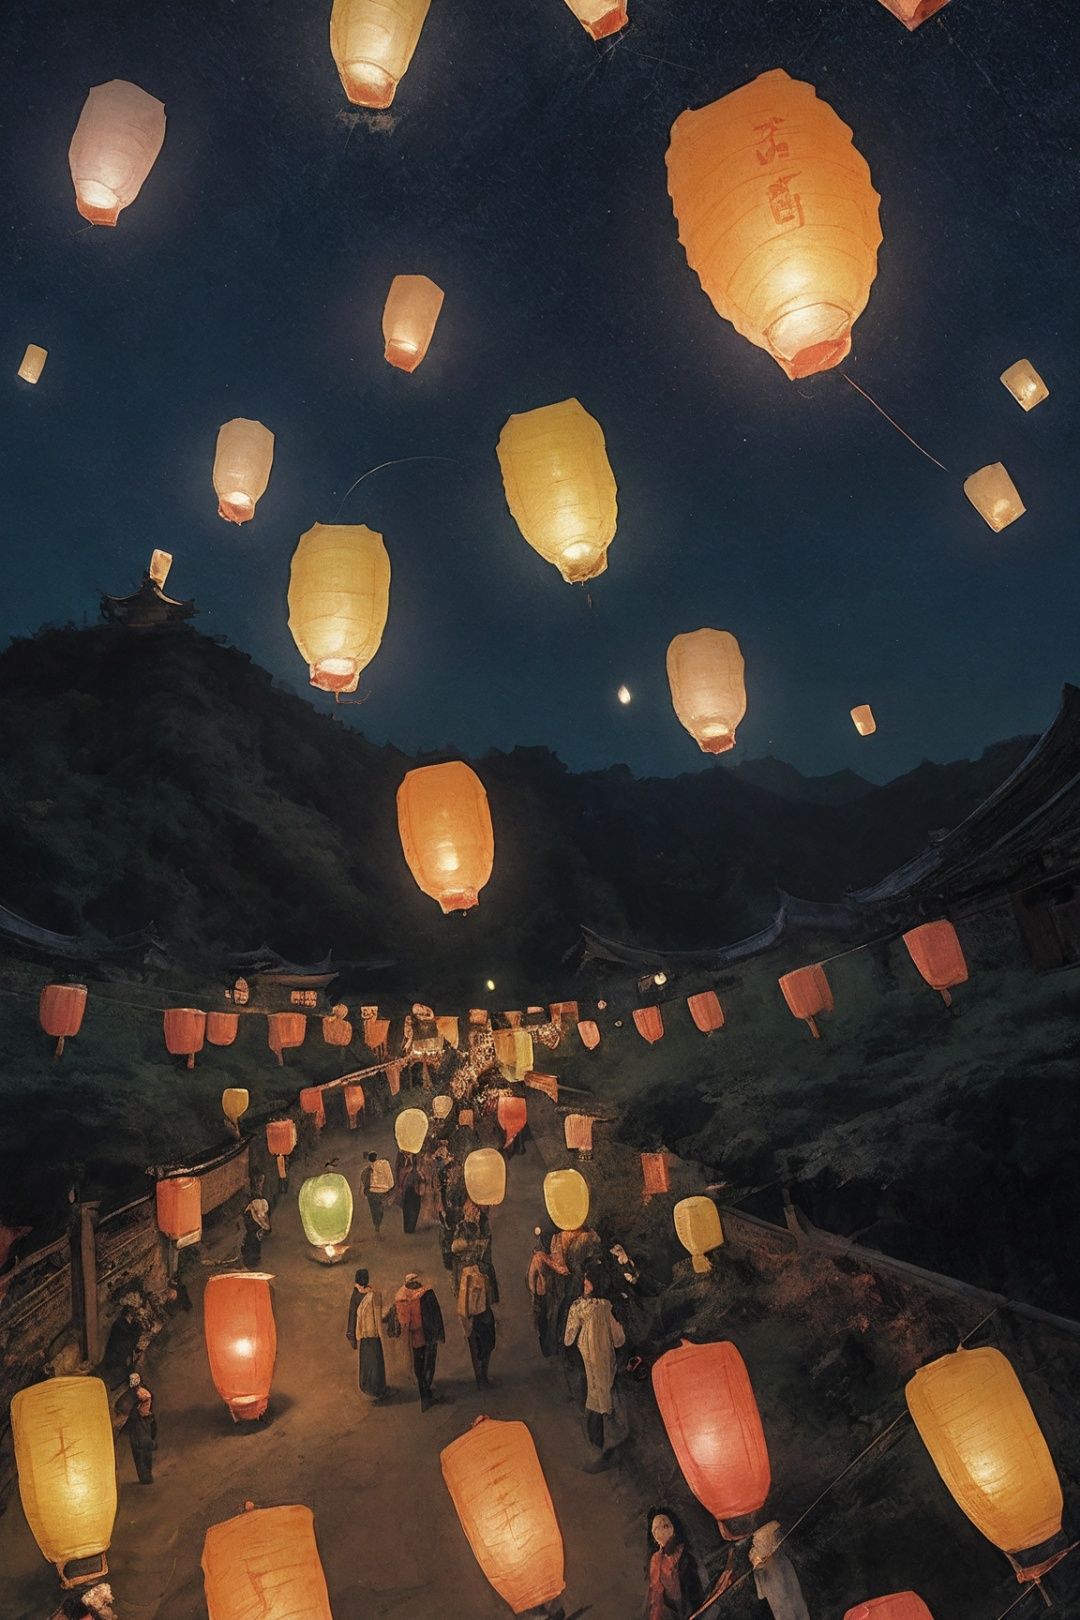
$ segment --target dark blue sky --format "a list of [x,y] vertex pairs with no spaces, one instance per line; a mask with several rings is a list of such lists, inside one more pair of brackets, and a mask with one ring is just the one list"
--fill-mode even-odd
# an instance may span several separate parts
[[[735,632],[748,662],[749,709],[735,758],[774,753],[815,774],[848,765],[879,778],[1047,723],[1063,679],[1080,679],[1076,429],[1077,28],[1070,0],[957,0],[912,36],[874,0],[630,0],[632,24],[614,45],[594,46],[561,0],[434,0],[412,67],[382,128],[347,107],[328,48],[329,0],[201,0],[197,6],[7,0],[0,27],[9,146],[3,237],[3,634],[97,614],[97,592],[132,589],[154,544],[176,553],[170,589],[199,601],[200,627],[237,643],[282,679],[308,690],[286,623],[288,560],[303,529],[337,519],[345,490],[368,467],[397,456],[447,456],[378,472],[346,500],[342,516],[382,530],[393,562],[390,621],[355,723],[404,747],[549,745],[576,768],[625,759],[638,772],[672,773],[707,763],[670,711],[663,657],[671,635],[706,623]],[[664,155],[672,119],[777,65],[810,80],[852,128],[882,197],[884,243],[868,308],[856,325],[849,372],[952,470],[947,476],[916,453],[833,373],[796,384],[717,316],[684,261],[667,196]],[[494,445],[506,416],[575,394],[603,425],[619,489],[620,525],[592,609],[525,545],[505,507]],[[115,231],[86,228],[75,210],[66,149],[88,86],[127,77],[166,102],[168,129],[158,165]],[[239,531],[217,518],[210,473],[217,426],[234,415],[258,417],[277,433],[275,469],[254,523]],[[431,354],[412,378],[383,363],[379,315],[396,272],[426,272],[447,292]],[[964,476],[1002,459],[1029,507],[1024,519],[995,537],[962,496]],[[997,379],[1021,355],[1043,371],[1052,398],[1025,416]],[[43,382],[29,389],[13,376],[28,340],[50,349]],[[860,741],[847,710],[869,700],[879,736]],[[621,680],[636,693],[629,710],[614,700]]]

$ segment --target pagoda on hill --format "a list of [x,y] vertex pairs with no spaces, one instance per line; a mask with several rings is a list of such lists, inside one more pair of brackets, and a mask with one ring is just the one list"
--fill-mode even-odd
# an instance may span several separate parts
[[193,600],[178,600],[168,597],[163,589],[173,562],[172,554],[155,548],[139,589],[131,595],[120,597],[104,594],[101,599],[102,616],[108,621],[139,631],[162,629],[178,624],[192,617],[197,611]]

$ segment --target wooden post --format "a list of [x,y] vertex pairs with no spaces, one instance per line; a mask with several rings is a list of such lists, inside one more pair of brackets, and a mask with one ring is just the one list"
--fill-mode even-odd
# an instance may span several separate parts
[[69,1229],[69,1238],[71,1254],[72,1308],[73,1320],[78,1329],[83,1357],[92,1366],[98,1365],[105,1354],[101,1339],[97,1283],[96,1228],[100,1204],[97,1200],[75,1202]]

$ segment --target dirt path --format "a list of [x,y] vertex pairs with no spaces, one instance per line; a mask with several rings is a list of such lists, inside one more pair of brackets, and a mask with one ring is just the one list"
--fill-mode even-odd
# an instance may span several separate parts
[[[630,1620],[642,1610],[643,1521],[647,1504],[618,1467],[595,1477],[581,1472],[587,1453],[579,1409],[568,1401],[562,1366],[542,1360],[532,1332],[525,1276],[534,1225],[542,1211],[543,1162],[534,1142],[525,1156],[510,1160],[507,1200],[492,1216],[493,1252],[502,1291],[491,1390],[477,1391],[434,1230],[403,1236],[399,1211],[390,1209],[377,1243],[361,1200],[354,1215],[355,1250],[343,1265],[327,1269],[309,1260],[293,1193],[275,1210],[273,1235],[264,1248],[264,1264],[273,1273],[279,1345],[269,1424],[234,1427],[209,1378],[202,1338],[201,1299],[193,1289],[195,1311],[172,1327],[166,1344],[148,1360],[144,1375],[159,1405],[159,1447],[153,1488],[138,1486],[126,1442],[119,1443],[120,1497],[109,1567],[123,1620],[205,1620],[200,1558],[206,1526],[240,1511],[246,1498],[261,1506],[298,1502],[312,1507],[335,1620],[393,1620],[422,1614],[444,1620],[504,1620],[510,1611],[482,1577],[462,1534],[441,1476],[438,1453],[481,1413],[528,1422],[543,1463],[566,1544],[567,1613],[602,1620]],[[388,1347],[393,1401],[372,1409],[357,1392],[356,1357],[344,1340],[345,1312],[354,1266],[365,1263],[387,1300],[409,1268],[418,1270],[433,1283],[443,1308],[448,1343],[440,1350],[436,1388],[446,1399],[424,1415],[395,1346]],[[44,1620],[56,1588],[14,1500],[0,1524],[5,1620]],[[355,1187],[363,1150],[393,1148],[390,1122],[368,1131],[331,1133],[325,1146]]]

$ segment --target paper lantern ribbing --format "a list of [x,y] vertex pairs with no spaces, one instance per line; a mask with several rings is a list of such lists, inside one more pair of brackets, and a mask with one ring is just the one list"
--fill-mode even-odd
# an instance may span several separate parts
[[941,995],[947,1007],[952,1005],[951,989],[967,981],[969,976],[967,963],[955,927],[946,918],[918,926],[904,934],[903,941],[913,962],[924,981]]
[[1005,1355],[990,1346],[970,1350],[960,1349],[921,1368],[906,1386],[905,1395],[912,1418],[940,1476],[961,1510],[990,1542],[1008,1554],[1018,1554],[1046,1542],[1061,1530],[1063,1507],[1062,1492],[1051,1454],[1015,1371]]
[[254,516],[256,505],[268,486],[274,455],[274,434],[259,421],[239,418],[223,424],[218,433],[213,471],[213,487],[219,501],[219,515],[228,522],[243,524]]
[[676,1233],[683,1246],[691,1256],[694,1271],[703,1274],[712,1270],[711,1263],[707,1257],[710,1252],[723,1244],[724,1238],[719,1211],[713,1200],[705,1196],[697,1195],[680,1200],[675,1206],[673,1214]]
[[244,1113],[248,1110],[250,1099],[248,1089],[232,1087],[223,1090],[221,1101],[222,1111],[226,1118],[237,1124]]
[[1000,380],[1025,411],[1029,411],[1049,397],[1049,389],[1040,375],[1029,360],[1024,359],[1016,362],[1001,374]]
[[499,1150],[492,1148],[482,1148],[470,1152],[465,1159],[464,1172],[466,1190],[470,1199],[476,1204],[483,1207],[491,1207],[502,1203],[505,1197],[506,1177],[506,1162]]
[[444,291],[427,276],[398,274],[392,282],[383,311],[382,328],[385,345],[384,357],[389,364],[406,372],[413,372],[426,356],[444,300]]
[[163,145],[166,123],[164,104],[129,81],[115,80],[94,87],[89,91],[69,147],[69,162],[79,214],[95,225],[115,226],[121,211],[135,200]]
[[601,1038],[599,1029],[596,1023],[590,1020],[585,1020],[578,1023],[578,1033],[583,1045],[589,1050],[594,1050],[599,1046]]
[[334,0],[330,23],[330,47],[347,97],[353,104],[380,109],[390,107],[398,85],[409,66],[428,12],[430,0]]
[[288,1505],[264,1509],[253,1509],[207,1528],[201,1560],[207,1611],[213,1620],[333,1620],[326,1582],[315,1537],[313,1514],[306,1506]]
[[617,520],[617,489],[600,425],[575,398],[509,417],[496,446],[508,506],[526,542],[570,583],[585,582],[607,570],[607,549],[615,535]]
[[749,341],[771,354],[790,379],[804,377],[837,365],[850,351],[852,326],[865,307],[877,270],[877,249],[881,241],[877,197],[865,160],[853,145],[851,131],[811,86],[778,69],[764,74],[705,108],[683,112],[673,125],[667,157],[668,187],[688,261],[716,309]]
[[693,1021],[698,1030],[705,1034],[710,1034],[724,1027],[725,1020],[723,1010],[715,991],[707,991],[688,997],[688,1007]]
[[186,1057],[186,1066],[189,1070],[194,1068],[196,1054],[203,1049],[206,1030],[206,1013],[200,1010],[191,1008],[171,1008],[165,1010],[163,1016],[163,1031],[166,1048],[170,1055]]
[[667,649],[666,666],[673,708],[680,722],[706,753],[717,754],[730,750],[735,744],[737,727],[745,715],[747,706],[742,653],[737,640],[730,632],[704,628],[674,636]]
[[80,984],[48,984],[41,989],[39,1000],[39,1021],[43,1032],[57,1042],[53,1057],[58,1058],[64,1050],[65,1041],[76,1036],[81,1028],[87,1000],[87,987]]
[[850,717],[856,730],[860,736],[866,736],[874,734],[877,728],[877,723],[870,705],[857,705],[850,710]]
[[208,1280],[204,1294],[204,1336],[211,1376],[216,1391],[228,1406],[234,1422],[255,1420],[263,1416],[267,1408],[276,1358],[276,1328],[269,1274],[253,1272],[219,1273]]
[[846,1612],[843,1620],[934,1620],[931,1610],[915,1592],[908,1591],[876,1598],[857,1604]]
[[909,31],[913,31],[945,6],[950,0],[880,0],[886,9],[899,19]]
[[441,1470],[463,1530],[483,1575],[516,1615],[548,1603],[565,1589],[563,1541],[547,1484],[529,1428],[522,1421],[502,1421],[481,1416],[470,1429],[440,1453]]
[[379,650],[388,614],[391,564],[381,535],[362,525],[316,524],[301,536],[291,562],[288,598],[290,632],[299,651],[308,664],[310,684],[323,691],[339,694],[356,691],[361,673]]
[[350,1232],[353,1213],[353,1197],[349,1183],[345,1176],[335,1172],[328,1172],[305,1180],[300,1187],[298,1201],[300,1217],[306,1238],[314,1247],[331,1248],[346,1241]]
[[424,1148],[429,1126],[428,1116],[421,1110],[412,1108],[399,1113],[395,1121],[395,1137],[398,1148],[403,1152],[418,1153]]
[[590,1198],[589,1186],[584,1177],[575,1169],[566,1169],[548,1172],[545,1176],[543,1186],[546,1209],[553,1223],[562,1230],[576,1230],[584,1226],[589,1214]]
[[438,902],[444,914],[476,907],[479,893],[490,877],[494,858],[494,835],[486,792],[477,774],[464,762],[452,761],[418,768],[408,771],[397,791],[398,828],[405,860],[420,890]]
[[306,1037],[307,1029],[307,1019],[303,1014],[279,1012],[267,1014],[268,1036],[268,1045],[275,1054],[279,1065],[284,1065],[284,1051],[302,1046]]
[[26,348],[17,373],[21,379],[31,384],[36,384],[42,374],[48,351],[37,344],[29,343]]
[[211,1045],[226,1047],[234,1044],[238,1032],[239,1015],[235,1013],[215,1011],[207,1013],[206,1032],[206,1039]]
[[[23,1388],[12,1397],[10,1413],[20,1498],[26,1521],[44,1558],[55,1565],[65,1586],[86,1583],[108,1572],[105,1555],[110,1544],[117,1505],[116,1466],[110,1407],[106,1386],[98,1377],[58,1377]],[[75,1560],[99,1559],[98,1569],[65,1578],[65,1566]]]
[[983,467],[964,480],[964,494],[994,532],[1000,532],[1025,513],[1026,508],[1003,463],[993,463]]
[[789,1009],[796,1018],[805,1021],[814,1039],[820,1039],[820,1031],[816,1021],[819,1016],[834,1011],[834,1002],[831,989],[823,965],[813,964],[793,971],[781,977],[778,982]]
[[156,1218],[159,1230],[179,1247],[200,1241],[202,1229],[201,1187],[199,1178],[192,1176],[177,1176],[158,1179],[155,1189]]
[[633,1009],[633,1022],[638,1032],[647,1043],[654,1044],[663,1037],[664,1031],[662,1012],[659,1006]]
[[661,1356],[652,1366],[652,1387],[665,1429],[688,1488],[718,1522],[741,1518],[760,1510],[768,1496],[771,1480],[769,1458],[760,1415],[745,1363],[734,1343],[724,1341],[700,1345],[685,1343]]
[[670,1191],[670,1171],[666,1152],[644,1152],[640,1154],[642,1167],[644,1194],[646,1199]]
[[628,18],[626,0],[592,0],[565,0],[568,6],[593,40],[603,39],[619,31],[628,24]]

